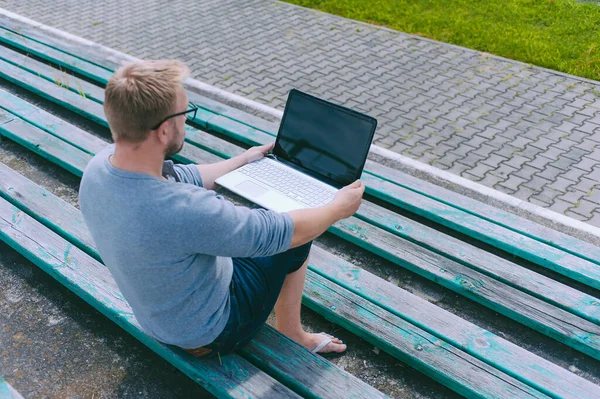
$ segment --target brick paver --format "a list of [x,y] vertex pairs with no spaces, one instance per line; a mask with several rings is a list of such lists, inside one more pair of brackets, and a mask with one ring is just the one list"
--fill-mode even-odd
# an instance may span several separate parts
[[600,207],[598,179],[600,175],[600,86],[574,78],[462,48],[434,42],[275,1],[257,0],[165,1],[153,0],[115,0],[99,2],[88,0],[0,0],[0,7],[141,58],[180,58],[189,65],[195,78],[249,98],[282,109],[287,92],[294,87],[370,114],[379,120],[376,144],[569,216],[600,226]]

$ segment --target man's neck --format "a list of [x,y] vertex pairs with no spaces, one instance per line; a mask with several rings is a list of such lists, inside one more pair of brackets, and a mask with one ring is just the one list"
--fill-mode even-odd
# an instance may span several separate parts
[[121,143],[116,143],[114,153],[109,160],[114,167],[126,171],[150,175],[158,178],[162,178],[162,172],[164,157],[159,151],[154,151],[142,145],[125,144]]

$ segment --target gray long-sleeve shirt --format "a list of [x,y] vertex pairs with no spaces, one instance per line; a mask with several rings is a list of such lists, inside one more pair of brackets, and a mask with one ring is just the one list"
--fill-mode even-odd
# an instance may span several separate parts
[[114,146],[110,146],[92,159],[86,168],[81,183],[79,196],[81,211],[102,259],[112,274],[125,299],[129,302],[140,325],[149,335],[162,342],[186,348],[196,348],[212,342],[224,328],[229,315],[229,288],[233,269],[231,257],[255,257],[272,255],[289,249],[295,224],[288,214],[235,206],[214,192],[203,188],[200,173],[195,165],[175,165],[173,169],[179,183],[118,169],[111,165],[109,158],[114,152]]

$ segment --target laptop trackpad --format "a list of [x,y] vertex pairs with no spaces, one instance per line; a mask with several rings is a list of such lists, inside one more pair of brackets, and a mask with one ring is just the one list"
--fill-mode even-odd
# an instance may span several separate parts
[[258,197],[268,192],[268,190],[261,186],[251,181],[247,180],[243,182],[236,186],[237,189],[247,194],[252,197]]

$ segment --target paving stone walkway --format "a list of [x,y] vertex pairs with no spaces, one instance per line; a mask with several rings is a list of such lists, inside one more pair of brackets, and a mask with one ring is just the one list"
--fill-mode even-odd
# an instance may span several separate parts
[[282,109],[289,89],[295,87],[370,114],[380,120],[375,142],[381,146],[571,217],[600,226],[600,99],[600,86],[588,81],[454,46],[435,42],[276,1],[258,0],[211,0],[207,1],[113,0],[98,2],[86,0],[0,0],[0,7],[135,56],[145,58],[179,58],[189,65],[195,78],[251,99]]

